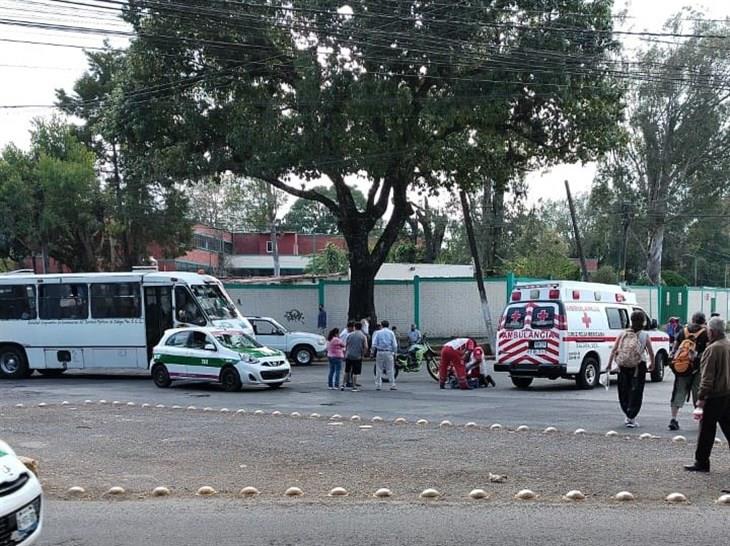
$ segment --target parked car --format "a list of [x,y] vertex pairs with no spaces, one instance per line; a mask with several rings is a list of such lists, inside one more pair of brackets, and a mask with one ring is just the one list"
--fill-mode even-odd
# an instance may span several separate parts
[[326,340],[322,335],[305,332],[290,331],[274,319],[269,317],[250,316],[246,317],[251,324],[256,338],[263,345],[283,351],[298,365],[310,365],[316,357],[324,357],[326,353]]
[[27,546],[35,543],[41,533],[42,525],[42,489],[37,478],[17,457],[14,451],[4,442],[0,440],[0,545]]
[[212,327],[187,327],[167,330],[158,344],[153,350],[153,356],[150,363],[150,370],[154,383],[161,388],[170,387],[173,380],[194,379],[218,382],[229,392],[239,391],[243,385],[265,385],[271,388],[280,388],[290,377],[290,365],[284,353],[276,349],[265,347],[241,330],[223,329]]

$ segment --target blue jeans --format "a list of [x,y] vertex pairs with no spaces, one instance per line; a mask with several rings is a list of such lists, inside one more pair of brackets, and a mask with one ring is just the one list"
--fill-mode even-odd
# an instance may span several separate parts
[[339,387],[340,379],[340,373],[342,365],[342,358],[329,357],[329,368],[328,383],[328,387]]

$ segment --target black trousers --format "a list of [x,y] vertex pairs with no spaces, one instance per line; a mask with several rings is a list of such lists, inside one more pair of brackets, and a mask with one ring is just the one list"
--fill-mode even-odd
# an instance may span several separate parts
[[726,438],[730,441],[730,396],[724,396],[716,398],[706,399],[703,411],[703,417],[700,424],[695,459],[696,463],[700,466],[709,468],[710,464],[710,457],[716,435],[717,424],[719,424]]
[[645,362],[641,362],[636,368],[619,368],[618,379],[618,393],[620,406],[624,414],[630,419],[634,419],[638,414],[642,406],[644,389],[647,370],[647,366]]

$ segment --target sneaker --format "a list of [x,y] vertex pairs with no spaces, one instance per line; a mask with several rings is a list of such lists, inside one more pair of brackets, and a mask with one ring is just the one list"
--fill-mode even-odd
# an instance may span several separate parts
[[330,386],[329,385],[328,390],[335,390],[335,387]]
[[638,426],[638,421],[637,423],[635,419],[628,419],[628,420],[625,425],[627,429],[628,428],[637,428]]
[[440,389],[445,389],[445,385],[444,383],[440,383],[439,386]]
[[381,387],[375,387],[377,388],[374,390],[379,391],[381,390]]
[[631,418],[630,420],[627,416],[624,421],[624,424],[627,425],[631,422]]
[[397,390],[397,387],[394,385],[390,387],[390,390],[393,391]]
[[671,419],[669,424],[668,427],[669,430],[676,431],[680,429],[680,427],[678,421],[675,419]]
[[353,387],[351,390],[351,392],[359,392],[359,389],[357,387]]
[[343,391],[345,390],[345,386],[344,385],[340,387],[340,390]]

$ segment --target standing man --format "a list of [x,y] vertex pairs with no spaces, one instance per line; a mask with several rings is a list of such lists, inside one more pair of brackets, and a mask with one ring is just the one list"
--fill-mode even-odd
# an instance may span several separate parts
[[730,341],[726,340],[725,321],[718,317],[712,317],[709,322],[709,344],[703,355],[701,363],[701,376],[696,414],[699,414],[700,426],[694,464],[684,466],[685,470],[697,472],[710,472],[710,457],[715,438],[718,423],[726,437],[730,439]]
[[357,321],[354,325],[354,330],[348,334],[346,341],[346,356],[345,377],[341,391],[346,387],[351,388],[352,392],[357,392],[357,376],[361,374],[362,368],[362,361],[368,349],[368,341],[362,331],[362,324]]
[[325,336],[327,325],[327,314],[324,308],[323,304],[320,304],[318,313],[317,326],[320,334]]
[[678,413],[691,394],[693,405],[697,406],[697,397],[700,380],[700,368],[701,358],[708,342],[708,336],[706,330],[706,321],[704,313],[698,312],[692,316],[691,323],[683,329],[679,329],[676,334],[676,340],[672,352],[673,357],[672,366],[675,378],[670,404],[671,408],[671,417],[668,429],[674,431],[679,430]]
[[395,382],[395,375],[394,358],[398,348],[396,336],[389,327],[389,321],[383,320],[381,324],[383,326],[373,334],[372,345],[376,352],[376,373],[375,382],[376,390],[381,390],[382,384],[382,372],[386,372],[390,386],[390,390],[397,390]]
[[408,336],[409,347],[422,342],[423,337],[421,333],[417,328],[416,324],[411,324],[410,329]]

